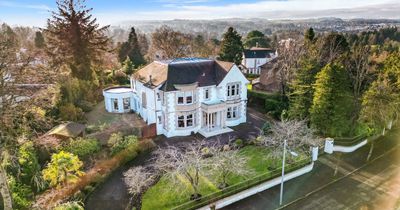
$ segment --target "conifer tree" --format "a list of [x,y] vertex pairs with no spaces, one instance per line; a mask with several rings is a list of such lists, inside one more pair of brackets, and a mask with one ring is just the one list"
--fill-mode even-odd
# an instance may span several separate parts
[[311,26],[310,28],[306,30],[304,37],[306,41],[313,42],[315,38],[315,33],[313,28]]
[[242,60],[243,46],[243,44],[241,40],[241,36],[234,28],[230,27],[227,32],[223,35],[223,39],[221,43],[221,50],[219,55],[219,59],[223,61],[233,62],[236,64],[240,64]]
[[45,45],[45,41],[43,35],[40,31],[38,31],[35,33],[35,37],[34,44],[35,42],[35,47],[40,49],[44,47]]
[[130,59],[128,55],[127,57],[123,64],[123,71],[126,75],[130,75],[133,74],[134,70],[134,65]]
[[91,80],[95,79],[95,72],[93,67],[100,61],[102,55],[107,49],[109,40],[105,34],[105,32],[108,28],[108,26],[100,27],[96,19],[92,17],[91,13],[92,9],[85,8],[85,0],[57,0],[57,11],[52,12],[52,16],[47,23],[47,29],[44,30],[47,40],[48,52],[53,60],[53,65],[60,67],[67,64],[71,71],[71,76],[83,80]]
[[141,49],[138,41],[138,37],[137,35],[134,27],[132,27],[129,36],[128,41],[123,43],[122,44],[119,51],[119,59],[121,63],[126,61],[127,55],[133,64],[134,68],[137,68],[142,65],[146,63],[144,58],[141,52]]
[[317,74],[316,79],[317,77],[314,87],[314,92],[313,103],[310,112],[312,126],[326,136],[330,136],[334,137],[347,135],[351,131],[352,125],[351,114],[353,107],[353,101],[351,91],[351,85],[347,74],[343,66],[336,64],[328,64]]
[[288,114],[290,118],[305,119],[309,117],[309,111],[311,107],[313,99],[314,90],[312,86],[315,82],[315,77],[320,69],[316,60],[308,56],[303,56],[299,62],[299,67],[296,72],[295,78],[291,85],[292,92],[289,98],[290,100],[290,105]]

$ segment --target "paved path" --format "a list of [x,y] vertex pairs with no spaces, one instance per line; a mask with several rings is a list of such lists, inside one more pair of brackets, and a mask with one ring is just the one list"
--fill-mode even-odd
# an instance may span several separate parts
[[[370,162],[366,161],[370,147],[368,145],[352,153],[346,154],[340,153],[336,153],[332,155],[323,155],[316,163],[314,170],[308,174],[285,183],[284,188],[284,205],[280,209],[291,209],[295,210],[300,209],[333,209],[386,209],[384,210],[396,209],[399,205],[398,201],[400,197],[400,130],[396,130],[377,140]],[[275,187],[271,189],[258,194],[225,208],[225,210],[237,210],[241,209],[252,210],[256,210],[275,209],[279,208],[279,187]]]

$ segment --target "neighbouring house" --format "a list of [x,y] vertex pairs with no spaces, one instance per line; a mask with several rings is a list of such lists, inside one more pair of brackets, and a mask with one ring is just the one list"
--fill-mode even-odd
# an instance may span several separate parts
[[133,111],[139,114],[147,124],[156,126],[157,135],[164,135],[168,137],[179,136],[187,136],[195,133],[199,133],[204,136],[208,137],[232,131],[229,127],[234,126],[246,122],[247,86],[249,82],[235,64],[229,62],[225,62],[208,59],[190,58],[163,61],[156,61],[137,71],[130,79],[131,87],[126,87],[108,88],[103,91],[105,98],[105,106],[107,111],[111,112],[120,113]]
[[254,80],[253,84],[253,88],[257,90],[261,90],[269,92],[279,92],[281,89],[280,82],[280,78],[278,64],[278,58],[275,58],[269,62],[261,66],[260,65],[261,72],[260,77],[256,80]]
[[242,65],[245,68],[241,68],[243,73],[247,74],[251,74],[260,75],[262,70],[260,67],[265,64],[277,57],[277,52],[269,48],[264,48],[252,47],[254,48],[244,50],[243,56]]

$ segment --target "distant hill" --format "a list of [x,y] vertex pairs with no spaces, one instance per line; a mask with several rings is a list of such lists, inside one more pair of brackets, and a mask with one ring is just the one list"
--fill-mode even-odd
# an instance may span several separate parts
[[298,30],[302,31],[307,28],[312,27],[318,32],[331,31],[349,31],[372,30],[382,27],[389,26],[400,26],[400,20],[396,19],[348,19],[348,20],[337,18],[300,19],[298,20],[272,20],[256,18],[252,19],[246,19],[234,18],[232,19],[200,20],[183,20],[147,21],[126,21],[115,24],[111,26],[111,32],[115,38],[115,36],[127,37],[126,30],[133,26],[137,28],[140,31],[147,34],[152,33],[157,28],[163,25],[169,26],[176,30],[187,33],[208,35],[210,37],[220,38],[227,27],[231,26],[237,29],[241,34],[245,35],[250,31],[255,29],[260,30],[266,34],[269,35],[277,31],[281,31]]

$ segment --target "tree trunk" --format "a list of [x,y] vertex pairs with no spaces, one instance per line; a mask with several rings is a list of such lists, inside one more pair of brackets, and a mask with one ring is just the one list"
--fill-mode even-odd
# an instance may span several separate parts
[[7,179],[7,176],[5,171],[3,167],[0,166],[0,191],[3,199],[4,209],[5,210],[12,210],[12,199],[11,194],[9,190]]

